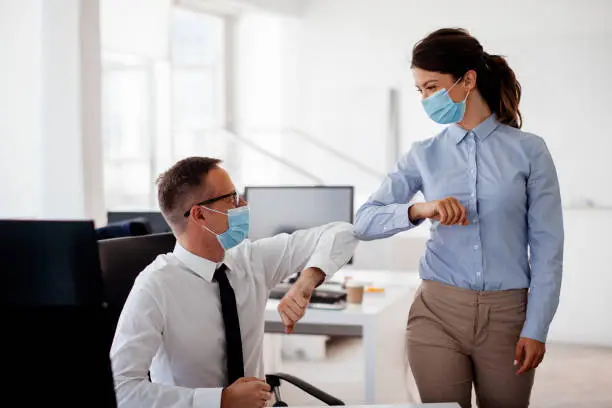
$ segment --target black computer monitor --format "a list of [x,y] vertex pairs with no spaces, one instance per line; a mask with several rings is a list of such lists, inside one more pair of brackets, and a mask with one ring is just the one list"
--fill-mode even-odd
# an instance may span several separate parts
[[251,225],[249,238],[255,240],[276,235],[280,233],[291,233],[296,230],[315,227],[336,221],[342,221],[353,223],[353,210],[354,190],[353,186],[275,186],[269,187],[265,186],[245,187],[245,198],[249,203],[251,210]]
[[104,291],[93,222],[87,221],[50,221],[0,220],[0,258],[2,262],[0,277],[0,323],[2,327],[1,343],[4,351],[1,366],[6,375],[3,381],[3,399],[20,401],[20,405],[35,405],[71,407],[116,407],[116,402],[109,353],[112,335],[104,301]]
[[145,219],[149,224],[151,228],[151,233],[158,233],[171,232],[170,228],[160,211],[108,211],[107,214],[108,223],[113,224],[129,220],[139,219]]

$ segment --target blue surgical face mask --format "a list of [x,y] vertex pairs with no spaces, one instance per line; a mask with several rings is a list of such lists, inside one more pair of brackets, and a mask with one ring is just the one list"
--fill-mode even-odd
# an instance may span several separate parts
[[421,101],[426,113],[431,119],[440,124],[449,124],[458,122],[462,120],[466,109],[466,101],[469,95],[469,91],[464,100],[459,102],[455,102],[450,98],[449,93],[461,80],[461,78],[447,90],[442,89]]
[[250,211],[248,205],[228,210],[227,213],[215,210],[207,207],[203,207],[210,211],[226,215],[228,218],[228,229],[224,233],[218,234],[214,232],[205,226],[204,228],[216,236],[221,246],[226,250],[228,250],[236,246],[245,240],[248,235],[250,227]]

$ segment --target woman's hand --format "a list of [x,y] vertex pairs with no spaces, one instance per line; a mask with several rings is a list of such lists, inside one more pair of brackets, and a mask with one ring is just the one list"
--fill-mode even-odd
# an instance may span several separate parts
[[443,199],[439,200],[422,203],[417,203],[411,206],[409,210],[409,217],[412,222],[422,219],[432,219],[437,220],[443,225],[460,225],[464,226],[468,225],[467,214],[465,207],[456,199],[452,197],[448,197]]
[[537,368],[543,360],[546,350],[545,344],[536,340],[528,338],[520,338],[516,346],[515,355],[515,366],[520,366],[517,372],[518,375],[528,372],[533,369]]

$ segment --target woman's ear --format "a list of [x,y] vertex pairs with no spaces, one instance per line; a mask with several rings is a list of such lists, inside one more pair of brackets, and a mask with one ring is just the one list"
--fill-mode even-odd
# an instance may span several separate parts
[[477,74],[475,70],[470,70],[465,74],[464,79],[464,85],[467,91],[472,91],[475,87],[476,89],[477,79]]

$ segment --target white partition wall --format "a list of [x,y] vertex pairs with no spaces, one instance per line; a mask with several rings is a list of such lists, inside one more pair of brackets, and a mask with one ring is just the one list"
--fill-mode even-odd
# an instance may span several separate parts
[[92,218],[102,222],[104,215],[100,152],[99,95],[99,21],[97,0],[29,0],[21,1],[1,0],[0,5],[0,35],[3,39],[0,46],[0,87],[3,91],[0,97],[0,140],[2,147],[0,154],[0,187],[3,192],[0,207],[0,217]]

